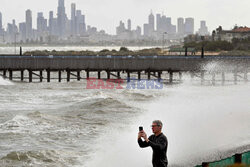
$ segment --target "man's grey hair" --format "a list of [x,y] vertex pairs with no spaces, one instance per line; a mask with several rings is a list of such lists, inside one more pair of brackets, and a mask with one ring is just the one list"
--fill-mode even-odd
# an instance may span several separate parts
[[157,126],[161,126],[162,128],[163,125],[161,121],[159,120],[154,120],[153,123],[159,125]]

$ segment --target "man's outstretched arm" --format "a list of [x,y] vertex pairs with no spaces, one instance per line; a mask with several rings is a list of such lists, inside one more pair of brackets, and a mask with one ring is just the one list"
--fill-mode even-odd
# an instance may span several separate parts
[[166,142],[168,141],[163,138],[161,138],[159,142],[160,143],[156,143],[149,140],[148,139],[147,144],[153,148],[153,149],[160,150],[164,150],[164,149],[168,143]]
[[144,141],[141,140],[143,139],[138,139],[138,143],[141,148],[144,148],[149,146],[148,142]]

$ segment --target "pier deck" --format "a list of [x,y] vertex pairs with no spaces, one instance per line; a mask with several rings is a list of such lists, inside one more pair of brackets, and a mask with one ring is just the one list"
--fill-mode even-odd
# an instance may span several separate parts
[[[213,72],[220,73],[229,73],[227,72],[235,73],[236,78],[239,73],[244,73],[244,77],[247,77],[247,74],[250,70],[250,56],[205,56],[203,59],[199,56],[150,56],[51,56],[53,55],[47,56],[42,55],[38,56],[10,55],[0,55],[0,71],[3,71],[2,75],[6,78],[7,77],[6,72],[9,71],[9,79],[12,80],[13,76],[13,71],[20,71],[21,76],[20,77],[22,81],[24,73],[23,72],[28,69],[29,73],[29,81],[32,82],[32,76],[34,75],[42,78],[42,72],[47,71],[47,81],[50,81],[50,71],[58,72],[58,78],[60,82],[61,72],[66,71],[68,80],[69,81],[70,76],[73,75],[80,79],[80,72],[85,70],[87,74],[87,78],[89,78],[89,72],[98,72],[98,78],[101,78],[100,72],[105,71],[107,72],[107,79],[109,79],[111,75],[116,76],[119,78],[122,71],[127,73],[129,78],[131,72],[138,72],[138,78],[139,80],[142,72],[148,73],[148,78],[153,75],[152,72],[154,72],[154,77],[158,71],[157,77],[160,78],[163,72],[168,72],[170,75],[170,80],[174,72],[187,72],[200,73],[202,79],[204,73],[212,69]],[[117,72],[117,75],[115,75],[111,72]],[[77,72],[77,74],[73,74],[72,72]],[[41,73],[33,73],[37,71]]]

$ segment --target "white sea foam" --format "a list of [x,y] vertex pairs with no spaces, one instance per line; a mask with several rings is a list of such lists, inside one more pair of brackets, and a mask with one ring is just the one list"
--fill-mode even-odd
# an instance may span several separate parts
[[0,79],[0,85],[15,85],[13,83],[8,80],[4,80],[1,76]]
[[169,141],[168,156],[170,166],[193,166],[205,161],[215,160],[219,157],[226,157],[229,150],[233,150],[246,145],[250,143],[249,129],[250,125],[250,113],[249,98],[250,86],[246,85],[216,86],[218,87],[208,86],[192,86],[191,81],[186,80],[186,82],[179,86],[170,87],[163,90],[166,96],[159,99],[147,105],[141,106],[146,112],[138,118],[133,118],[134,123],[127,126],[127,130],[121,130],[112,128],[103,136],[95,154],[92,161],[87,162],[86,166],[91,167],[103,165],[111,167],[120,166],[120,167],[151,166],[151,149],[140,149],[136,141],[138,126],[143,125],[146,132],[151,135],[150,127],[152,120],[161,119],[164,124],[163,131],[167,136]]

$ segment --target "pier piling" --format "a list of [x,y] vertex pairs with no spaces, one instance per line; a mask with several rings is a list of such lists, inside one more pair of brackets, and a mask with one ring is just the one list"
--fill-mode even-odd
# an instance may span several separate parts
[[107,79],[110,79],[110,71],[106,71],[107,73]]
[[11,70],[9,70],[9,80],[13,80],[13,71]]
[[60,83],[62,79],[61,76],[61,70],[59,70],[58,73],[58,80]]
[[119,80],[121,77],[120,76],[120,72],[121,71],[117,72],[117,76]]
[[24,81],[24,70],[21,70],[20,73],[21,77],[21,81]]
[[141,80],[141,73],[142,72],[138,71],[138,80]]
[[33,79],[32,76],[33,78],[32,74],[32,70],[28,70],[29,76],[29,82],[31,83]]
[[130,71],[127,71],[127,81],[130,82]]
[[50,69],[47,69],[47,82],[50,82]]
[[90,70],[86,70],[86,75],[88,80],[90,78],[89,71]]
[[172,83],[173,83],[173,71],[170,70],[169,73],[169,82]]
[[40,74],[39,79],[40,77],[40,82],[44,81],[43,80],[43,72],[44,71],[40,70]]
[[67,70],[67,82],[70,82],[70,70]]
[[3,77],[4,79],[7,78],[6,73],[8,71],[4,70],[3,71]]
[[159,83],[161,80],[161,76],[162,72],[158,72],[158,79]]
[[81,78],[80,75],[80,71],[78,69],[77,74],[77,79],[79,82]]
[[98,79],[101,79],[101,73],[102,72],[98,71]]
[[148,71],[148,80],[152,79],[151,78],[151,73],[152,72]]

